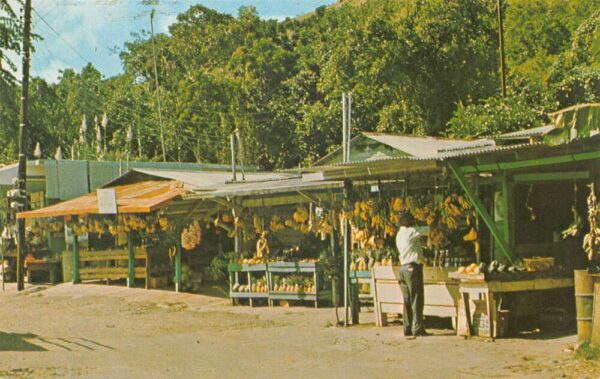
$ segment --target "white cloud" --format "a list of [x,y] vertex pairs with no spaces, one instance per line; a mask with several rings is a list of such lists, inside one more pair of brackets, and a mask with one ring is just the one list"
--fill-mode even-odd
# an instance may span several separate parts
[[43,68],[36,70],[35,76],[40,77],[49,83],[57,83],[60,75],[60,72],[64,70],[70,68],[74,68],[68,64],[62,61],[49,61]]

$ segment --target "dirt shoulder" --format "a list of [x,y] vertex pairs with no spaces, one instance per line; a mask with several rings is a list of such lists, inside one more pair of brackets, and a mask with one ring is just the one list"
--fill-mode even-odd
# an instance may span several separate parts
[[332,378],[428,378],[435,377],[458,378],[470,377],[595,378],[600,377],[600,367],[596,363],[576,360],[573,353],[564,351],[576,343],[576,336],[549,338],[522,338],[502,339],[492,343],[476,339],[464,340],[453,335],[450,330],[432,329],[433,336],[411,341],[404,340],[399,324],[381,328],[374,327],[372,314],[362,314],[366,323],[356,327],[345,328],[335,327],[335,312],[333,308],[315,309],[308,307],[232,307],[225,298],[99,285],[80,285],[63,284],[53,287],[34,287],[18,295],[10,288],[0,295],[0,377],[37,377],[148,378],[202,377],[289,378],[323,377]]

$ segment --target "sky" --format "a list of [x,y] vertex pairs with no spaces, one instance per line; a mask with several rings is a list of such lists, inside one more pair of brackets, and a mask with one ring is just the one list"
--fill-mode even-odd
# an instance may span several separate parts
[[72,68],[78,71],[89,62],[107,77],[120,73],[122,69],[117,50],[122,47],[126,41],[132,40],[131,34],[143,30],[150,31],[150,11],[156,9],[154,24],[155,33],[168,33],[168,28],[176,19],[177,14],[186,11],[191,5],[199,4],[223,13],[235,15],[240,7],[249,5],[256,7],[261,18],[280,20],[305,14],[322,5],[334,3],[335,0],[167,0],[155,1],[156,5],[145,5],[142,0],[32,0],[34,9],[33,18],[33,31],[44,39],[35,43],[35,51],[32,57],[31,68],[32,75],[41,77],[50,82],[56,82],[61,70]]

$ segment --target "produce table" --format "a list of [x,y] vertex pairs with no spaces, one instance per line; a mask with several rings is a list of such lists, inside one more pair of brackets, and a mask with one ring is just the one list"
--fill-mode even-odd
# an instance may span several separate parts
[[[467,337],[471,336],[472,324],[470,309],[470,296],[472,295],[485,297],[487,312],[489,320],[489,337],[493,341],[495,337],[494,332],[495,306],[494,304],[495,294],[514,292],[535,291],[574,287],[574,279],[571,277],[548,277],[524,279],[506,280],[487,280],[482,276],[475,278],[471,278],[466,275],[459,275],[455,274],[450,276],[459,281],[459,289],[462,299],[467,327],[466,332]],[[461,335],[458,327],[457,329],[457,335]]]
[[[270,304],[274,300],[298,300],[313,301],[316,309],[320,300],[331,300],[331,291],[326,291],[322,289],[322,283],[321,270],[317,262],[275,262],[268,264],[268,281],[270,285],[269,296]],[[273,273],[284,274],[308,274],[312,276],[312,282],[317,291],[311,293],[307,292],[283,292],[274,290]]]
[[[448,274],[457,268],[446,268],[424,267],[424,316],[452,317],[456,322],[459,299],[460,299],[458,283],[449,279]],[[385,326],[387,323],[387,313],[403,314],[403,298],[400,285],[400,266],[375,266],[373,269],[374,304],[375,302],[376,322],[377,326]]]
[[[275,300],[289,300],[312,301],[316,308],[321,300],[331,300],[331,291],[322,289],[323,280],[320,265],[316,262],[273,262],[265,264],[229,264],[228,267],[230,282],[230,297],[233,305],[236,299],[248,298],[252,307],[254,299],[260,298],[267,299],[269,305],[271,306]],[[304,289],[301,291],[288,291],[276,290],[274,275],[285,275],[306,274],[314,287],[315,291],[308,292]],[[255,279],[252,275],[258,273],[264,273],[267,280],[268,292],[258,292],[252,290]],[[236,290],[241,283],[244,287],[244,291],[240,291]],[[245,279],[242,283],[241,279]]]
[[235,305],[237,299],[246,298],[244,299],[249,299],[250,306],[253,306],[253,299],[260,298],[264,298],[268,299],[270,293],[266,292],[258,292],[252,291],[246,292],[234,291],[235,284],[240,285],[240,276],[245,274],[247,283],[250,289],[252,289],[253,279],[252,275],[256,273],[264,273],[266,276],[267,264],[229,264],[228,268],[230,283],[230,297],[232,305]]

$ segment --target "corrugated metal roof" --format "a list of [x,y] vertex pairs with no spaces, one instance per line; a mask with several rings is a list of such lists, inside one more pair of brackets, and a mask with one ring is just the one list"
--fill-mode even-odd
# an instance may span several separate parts
[[547,133],[555,127],[551,125],[547,125],[539,127],[521,130],[509,133],[505,133],[493,138],[498,139],[505,139],[526,138],[538,136],[541,136]]
[[396,135],[377,133],[362,133],[366,137],[372,139],[400,151],[404,152],[413,157],[425,159],[430,158],[434,158],[441,154],[454,151],[476,149],[495,146],[494,140],[485,139],[469,141],[465,140],[456,140],[433,137],[410,136],[402,135]]
[[[221,188],[232,181],[232,173],[225,171],[200,171],[178,170],[142,169],[134,169],[129,171],[125,176],[135,173],[141,173],[152,177],[172,180],[176,180],[182,183],[187,190],[202,191],[209,191]],[[245,173],[245,178],[247,182],[263,181],[270,180],[278,180],[288,178],[295,175],[288,173],[260,172],[252,172],[250,173]],[[121,178],[116,179],[103,187],[108,187],[114,184],[118,184]],[[238,180],[241,180],[241,173],[237,173]]]
[[[175,198],[188,192],[181,182],[173,181],[162,181],[150,180],[137,183],[124,185],[115,187],[118,209],[118,213],[147,213],[152,212],[168,204]],[[98,201],[96,191],[83,196],[40,209],[18,213],[17,218],[39,218],[68,216],[92,214],[99,214]]]
[[271,194],[278,193],[278,194],[291,192],[319,190],[343,188],[343,181],[326,181],[324,180],[313,182],[302,181],[302,177],[297,177],[293,178],[258,182],[248,182],[230,183],[220,187],[220,188],[210,192],[186,196],[186,198],[212,198],[232,196],[249,196]]
[[299,171],[310,172],[318,171],[323,169],[332,168],[350,167],[360,165],[376,162],[416,161],[443,161],[447,159],[499,152],[529,148],[536,146],[546,146],[541,142],[536,143],[527,143],[502,146],[484,146],[459,149],[446,152],[442,152],[432,156],[426,156],[420,157],[412,156],[390,157],[379,159],[373,159],[362,161],[357,161],[346,163],[338,163],[321,166],[315,166],[302,169]]

